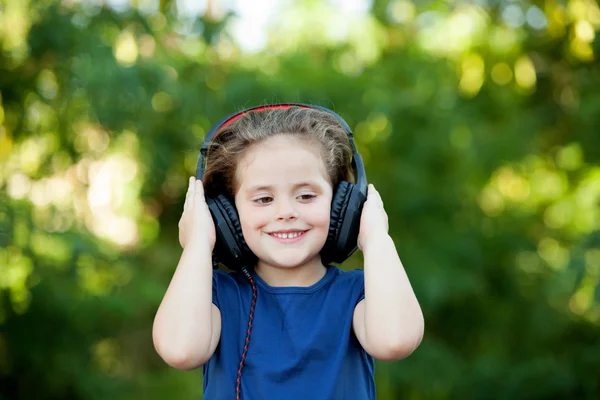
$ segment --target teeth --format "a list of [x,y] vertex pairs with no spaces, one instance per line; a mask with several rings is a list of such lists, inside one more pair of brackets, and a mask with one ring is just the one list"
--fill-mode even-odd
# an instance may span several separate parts
[[290,233],[272,233],[271,235],[279,238],[286,239],[290,238],[295,238],[301,235],[304,232],[292,232]]

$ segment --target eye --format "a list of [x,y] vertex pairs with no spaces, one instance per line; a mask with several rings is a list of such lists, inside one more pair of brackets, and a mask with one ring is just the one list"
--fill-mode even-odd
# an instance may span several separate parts
[[302,194],[304,195],[300,195],[298,198],[303,201],[307,201],[311,200],[317,196],[313,194]]
[[273,198],[268,196],[264,196],[266,197],[263,197],[253,200],[255,203],[262,204],[268,204],[272,202],[273,200]]

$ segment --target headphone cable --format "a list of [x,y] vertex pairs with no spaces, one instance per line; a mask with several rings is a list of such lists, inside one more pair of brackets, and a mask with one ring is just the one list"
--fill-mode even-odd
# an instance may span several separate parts
[[237,373],[236,384],[236,400],[241,400],[241,383],[242,369],[243,369],[250,341],[251,334],[255,308],[256,304],[257,294],[257,290],[255,282],[253,278],[244,265],[241,269],[241,271],[251,284],[252,290],[252,297],[249,316],[248,323],[244,345],[239,366]]

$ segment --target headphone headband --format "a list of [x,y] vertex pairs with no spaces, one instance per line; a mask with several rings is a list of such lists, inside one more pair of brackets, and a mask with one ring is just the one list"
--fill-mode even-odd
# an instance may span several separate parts
[[367,186],[366,173],[363,161],[355,146],[353,139],[353,132],[343,118],[333,111],[324,107],[299,103],[282,103],[280,104],[272,104],[252,107],[238,112],[233,113],[221,119],[210,129],[206,135],[200,150],[200,157],[197,165],[196,174],[197,178],[203,180],[205,169],[205,163],[212,140],[216,133],[229,124],[234,121],[250,112],[257,111],[262,111],[272,109],[285,109],[295,107],[320,110],[326,112],[335,117],[338,122],[346,132],[353,152],[352,161],[352,165],[356,174],[356,185],[360,192],[366,195],[367,191]]
[[[326,241],[321,252],[321,256],[325,263],[335,262],[340,263],[349,257],[357,248],[357,241],[363,204],[367,197],[367,182],[364,164],[361,156],[357,151],[353,141],[353,134],[347,123],[336,113],[323,107],[292,103],[285,103],[254,107],[229,115],[221,119],[209,130],[203,142],[195,176],[203,181],[205,177],[205,163],[211,143],[221,129],[249,112],[271,109],[297,107],[322,111],[334,116],[347,135],[353,152],[352,159],[352,166],[355,177],[356,183],[354,184],[344,179],[337,183],[331,200],[330,223]],[[213,266],[217,267],[219,263],[223,264],[233,269],[250,267],[256,264],[257,258],[246,243],[242,230],[239,216],[234,203],[226,193],[216,193],[206,196],[206,201],[214,221],[217,238],[213,254]]]

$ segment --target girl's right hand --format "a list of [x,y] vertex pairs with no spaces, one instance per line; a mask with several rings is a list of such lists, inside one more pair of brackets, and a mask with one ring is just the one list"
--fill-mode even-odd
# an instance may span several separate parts
[[202,181],[190,176],[188,189],[184,205],[184,210],[178,225],[179,227],[179,239],[180,243],[183,248],[190,243],[192,245],[204,242],[209,245],[211,250],[215,247],[216,235],[214,223],[208,207],[206,203]]

